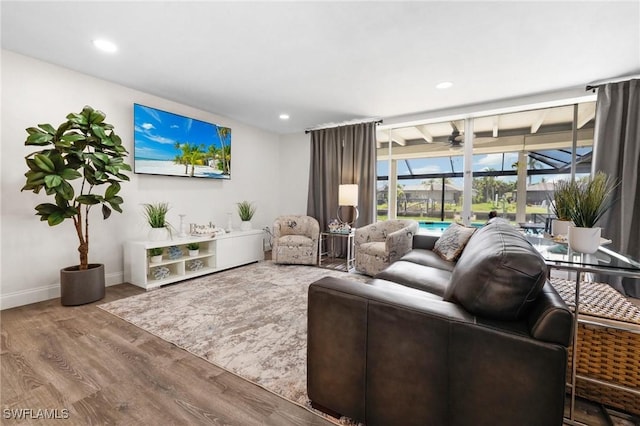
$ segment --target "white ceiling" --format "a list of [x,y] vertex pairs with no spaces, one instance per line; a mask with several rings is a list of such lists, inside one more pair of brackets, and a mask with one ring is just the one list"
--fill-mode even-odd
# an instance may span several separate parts
[[[324,124],[370,117],[392,117],[511,98],[586,85],[593,82],[640,73],[640,1],[609,1],[533,2],[363,2],[139,2],[1,1],[2,48],[73,69],[278,133],[289,133]],[[119,46],[119,52],[110,55],[95,51],[90,40],[100,37],[108,38]],[[454,87],[438,91],[435,84],[452,80]],[[277,117],[284,112],[292,116],[286,123]]]

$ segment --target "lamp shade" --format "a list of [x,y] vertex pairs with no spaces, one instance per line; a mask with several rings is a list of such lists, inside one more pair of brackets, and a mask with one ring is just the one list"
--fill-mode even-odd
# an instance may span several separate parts
[[340,184],[339,187],[339,206],[358,206],[358,184]]

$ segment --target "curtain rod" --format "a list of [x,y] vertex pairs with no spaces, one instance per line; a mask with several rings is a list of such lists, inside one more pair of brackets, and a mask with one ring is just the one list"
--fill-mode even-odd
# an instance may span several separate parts
[[640,76],[636,74],[632,74],[634,75],[629,75],[608,80],[601,80],[600,82],[592,84],[587,84],[584,90],[588,91],[593,90],[595,93],[595,90],[607,84],[612,83],[617,83],[629,80],[640,78]]
[[357,121],[349,122],[345,122],[338,124],[331,124],[323,126],[322,125],[318,127],[309,129],[305,129],[305,134],[307,134],[311,132],[311,131],[320,130],[338,127],[350,125],[352,125],[364,123],[373,122],[377,125],[379,125],[384,122],[383,121],[382,119],[375,119],[370,120]]

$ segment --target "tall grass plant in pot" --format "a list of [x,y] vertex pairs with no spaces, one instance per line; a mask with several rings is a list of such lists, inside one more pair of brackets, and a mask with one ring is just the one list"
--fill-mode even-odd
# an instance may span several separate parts
[[244,201],[237,203],[238,214],[242,222],[241,223],[240,230],[245,231],[252,229],[251,219],[252,219],[256,211],[256,207],[251,202],[247,201]]
[[101,299],[105,293],[104,264],[89,263],[90,233],[90,213],[95,206],[100,206],[104,221],[109,218],[113,210],[121,213],[123,200],[119,195],[122,181],[128,181],[129,177],[123,172],[132,170],[124,161],[128,154],[113,126],[105,122],[106,114],[86,105],[81,112],[68,114],[65,121],[56,128],[49,124],[41,124],[26,129],[28,135],[25,146],[36,146],[40,148],[24,157],[29,170],[25,173],[26,182],[22,189],[38,194],[43,190],[46,195],[51,197],[53,202],[35,205],[36,214],[50,226],[56,226],[68,220],[72,221],[78,240],[79,265],[67,267],[60,270],[61,293],[61,305],[80,305]]
[[578,186],[575,181],[567,180],[560,180],[554,183],[554,191],[551,197],[548,197],[550,202],[551,209],[557,218],[552,221],[551,233],[555,236],[562,235],[566,236],[568,233],[568,227],[572,224],[571,217],[571,210]]
[[619,183],[614,179],[602,172],[597,172],[592,179],[579,182],[571,207],[571,216],[574,226],[569,226],[569,245],[573,250],[584,253],[595,253],[600,245],[601,237],[601,228],[596,226],[598,222],[607,211],[613,206],[616,201],[613,197],[615,190]]
[[155,203],[149,203],[143,204],[144,211],[144,215],[151,229],[148,235],[148,239],[151,241],[161,241],[169,239],[171,236],[171,225],[166,221],[166,216],[170,208],[168,203],[164,202],[159,202]]

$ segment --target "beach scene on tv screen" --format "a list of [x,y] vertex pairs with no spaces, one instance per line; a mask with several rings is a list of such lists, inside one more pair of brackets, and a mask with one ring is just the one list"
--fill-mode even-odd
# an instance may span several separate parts
[[231,129],[172,113],[141,105],[134,104],[134,173],[224,179],[230,179],[231,157]]

